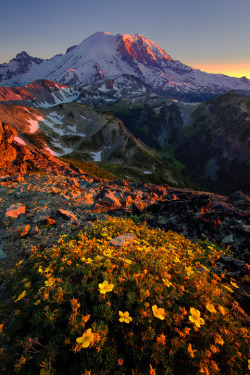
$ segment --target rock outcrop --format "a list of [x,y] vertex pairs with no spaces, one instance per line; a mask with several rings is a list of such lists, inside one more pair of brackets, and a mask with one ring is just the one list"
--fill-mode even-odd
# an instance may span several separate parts
[[17,131],[11,126],[5,123],[0,122],[0,175],[5,176],[11,175],[13,180],[13,175],[17,175],[19,174],[24,175],[30,172],[45,172],[55,174],[66,173],[64,174],[72,176],[77,174],[77,172],[61,160],[52,156],[49,151],[39,149],[26,144],[24,146],[18,142]]

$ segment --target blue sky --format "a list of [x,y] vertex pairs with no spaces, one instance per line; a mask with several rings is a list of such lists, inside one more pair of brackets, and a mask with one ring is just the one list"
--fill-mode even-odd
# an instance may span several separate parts
[[68,47],[77,44],[90,35],[97,31],[106,31],[115,35],[119,33],[130,34],[140,33],[157,43],[173,58],[195,67],[204,67],[219,69],[218,73],[227,73],[226,69],[230,67],[236,71],[242,69],[242,75],[250,76],[250,50],[249,46],[250,32],[250,0],[156,0],[94,0],[0,0],[1,7],[0,18],[0,63],[7,62],[19,52],[23,50],[36,57],[48,58],[60,53],[64,53]]

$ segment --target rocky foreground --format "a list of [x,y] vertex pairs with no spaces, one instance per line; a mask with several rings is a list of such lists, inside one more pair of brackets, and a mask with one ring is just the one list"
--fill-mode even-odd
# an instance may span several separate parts
[[5,176],[0,179],[0,201],[1,211],[0,234],[2,257],[7,256],[2,262],[8,262],[17,256],[29,251],[31,246],[36,245],[47,247],[55,243],[61,234],[70,234],[83,228],[97,218],[110,214],[118,216],[143,215],[150,226],[181,233],[192,240],[207,239],[231,248],[237,258],[249,262],[250,228],[249,222],[250,198],[239,191],[227,197],[205,192],[198,192],[188,189],[181,189],[149,184],[132,183],[122,180],[111,181],[95,178],[91,178],[83,174],[73,176],[47,174],[41,175],[24,175],[18,178]]
[[250,275],[250,256],[249,249],[250,235],[249,214],[250,202],[249,197],[240,192],[236,192],[229,197],[221,196],[209,193],[193,191],[189,189],[180,189],[149,184],[129,183],[124,180],[109,181],[97,178],[91,178],[83,174],[73,176],[47,174],[41,175],[33,174],[17,178],[9,176],[1,177],[0,182],[0,268],[7,269],[13,267],[19,260],[28,259],[30,251],[33,246],[38,246],[42,249],[49,248],[59,240],[60,236],[77,234],[81,229],[92,224],[98,218],[105,219],[106,215],[127,216],[136,215],[142,220],[146,219],[149,226],[156,227],[181,233],[192,240],[207,239],[231,248],[233,252],[232,256],[222,256],[217,265],[217,273],[226,272],[227,276],[236,279],[240,288],[235,296],[240,304],[246,325],[250,325],[250,282],[246,283]]

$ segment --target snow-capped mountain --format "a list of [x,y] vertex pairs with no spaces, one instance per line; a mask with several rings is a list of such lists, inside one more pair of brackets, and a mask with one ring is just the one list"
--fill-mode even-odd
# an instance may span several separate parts
[[209,74],[190,67],[170,57],[159,45],[139,34],[134,35],[120,34],[115,36],[106,32],[97,32],[86,39],[78,45],[68,48],[64,55],[56,55],[52,59],[39,62],[34,61],[19,73],[16,61],[13,68],[13,60],[8,64],[0,64],[0,86],[22,86],[39,79],[47,79],[65,85],[80,86],[103,80],[116,78],[122,75],[136,76],[156,94],[166,97],[176,97],[188,100],[198,100],[208,98],[234,89],[238,92],[250,95],[250,80],[243,78],[234,78],[219,74]]
[[17,54],[15,58],[14,58],[8,63],[0,64],[0,82],[3,80],[11,80],[9,81],[15,80],[15,77],[19,77],[19,76],[28,72],[38,65],[45,61],[45,60],[38,58],[31,57],[27,52],[23,51],[21,53]]

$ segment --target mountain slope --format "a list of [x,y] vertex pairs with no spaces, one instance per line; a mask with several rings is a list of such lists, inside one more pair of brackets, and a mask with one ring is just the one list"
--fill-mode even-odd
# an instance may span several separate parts
[[132,177],[136,180],[141,179],[145,181],[154,181],[160,183],[169,183],[172,185],[181,185],[181,180],[177,175],[174,169],[167,163],[162,160],[156,152],[152,150],[129,133],[120,120],[109,114],[103,114],[85,105],[74,103],[61,104],[52,108],[36,109],[22,106],[0,105],[0,121],[13,126],[17,132],[16,142],[25,145],[32,144],[57,156],[67,155],[67,157],[106,163],[116,164],[119,170],[123,169],[123,177],[127,175]]
[[144,106],[121,106],[117,103],[111,104],[105,108],[123,121],[126,127],[137,137],[149,146],[154,148],[172,164],[185,176],[195,183],[195,187],[225,193],[230,193],[236,190],[242,190],[249,195],[250,188],[250,99],[233,91],[201,103],[189,103],[173,100],[166,100],[158,105]]
[[71,102],[79,96],[80,90],[72,87],[60,84],[47,80],[39,80],[22,87],[0,87],[0,103],[7,104],[25,105],[29,106],[40,107],[50,107],[60,103]]
[[48,79],[63,84],[79,86],[104,79],[117,77],[125,74],[137,77],[153,91],[157,94],[167,97],[177,97],[186,100],[198,100],[211,97],[233,89],[250,96],[250,80],[243,78],[239,79],[216,74],[210,74],[199,71],[171,58],[160,46],[139,34],[133,35],[119,34],[115,36],[106,32],[97,32],[86,39],[79,45],[69,48],[65,54],[55,56],[51,59],[34,65],[29,69],[21,74],[8,75],[6,68],[12,73],[12,63],[0,65],[1,86],[22,86],[39,79]]
[[236,190],[241,190],[248,194],[250,193],[250,99],[234,92],[230,92],[203,103],[192,112],[192,122],[190,126],[186,127],[180,135],[176,149],[176,157],[187,166],[183,171],[196,178],[200,176],[198,179],[202,178],[208,187],[216,186],[226,192],[229,193]]

